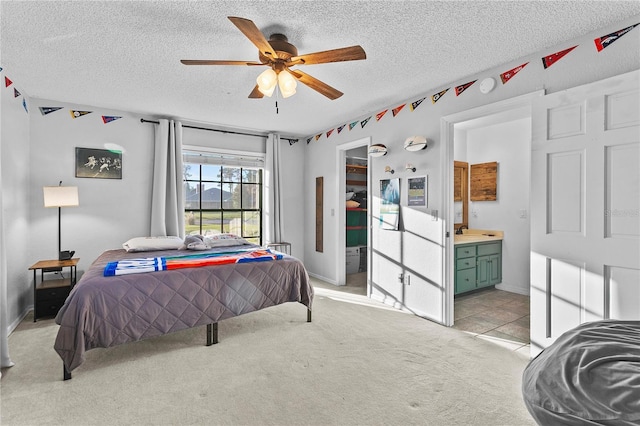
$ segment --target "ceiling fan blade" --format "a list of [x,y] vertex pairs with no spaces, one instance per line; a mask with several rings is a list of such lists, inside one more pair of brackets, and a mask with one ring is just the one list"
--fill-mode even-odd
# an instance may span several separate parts
[[294,76],[302,83],[322,94],[332,100],[334,100],[342,96],[344,94],[338,90],[315,78],[299,70],[287,70]]
[[181,60],[180,62],[185,65],[245,65],[249,66],[254,65],[264,65],[260,62],[246,61],[224,60]]
[[278,57],[275,51],[269,43],[262,33],[252,21],[248,19],[237,17],[228,17],[236,26],[259,50],[262,54],[270,58],[276,59]]
[[259,98],[263,98],[263,93],[259,91],[258,86],[259,85],[256,85],[248,97],[250,98],[254,98],[258,99]]
[[358,60],[366,59],[366,54],[362,47],[358,45],[348,47],[318,52],[292,57],[289,60],[290,63],[311,64],[318,64],[334,62]]

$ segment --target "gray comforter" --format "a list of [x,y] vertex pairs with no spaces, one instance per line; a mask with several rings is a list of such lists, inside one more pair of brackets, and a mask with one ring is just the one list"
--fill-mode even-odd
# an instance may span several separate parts
[[577,426],[592,425],[640,425],[640,321],[624,321],[606,320],[583,324],[565,333],[529,363],[523,374],[523,398],[528,409],[539,425],[573,425]]
[[[85,360],[85,351],[99,347],[106,348],[207,324],[287,302],[299,302],[311,309],[313,290],[304,266],[298,259],[286,255],[280,260],[182,269],[129,275],[104,277],[103,273],[106,263],[123,259],[194,253],[185,251],[158,251],[147,253],[129,253],[122,249],[106,251],[97,258],[74,287],[55,319],[60,326],[54,346],[69,372],[79,366]],[[228,246],[217,250],[229,250]]]

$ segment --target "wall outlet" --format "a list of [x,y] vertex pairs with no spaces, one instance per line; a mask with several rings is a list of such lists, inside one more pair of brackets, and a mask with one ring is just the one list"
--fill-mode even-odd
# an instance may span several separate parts
[[528,218],[527,217],[527,211],[526,209],[523,209],[519,210],[519,218],[524,219]]

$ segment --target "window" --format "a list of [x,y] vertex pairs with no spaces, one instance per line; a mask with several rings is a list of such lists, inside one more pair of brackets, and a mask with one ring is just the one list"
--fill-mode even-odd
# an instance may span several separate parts
[[207,156],[207,163],[200,162],[198,156],[192,153],[184,155],[184,177],[185,235],[193,234],[208,235],[222,233],[233,233],[239,235],[253,243],[262,245],[262,169],[258,167],[248,167],[226,164],[214,164],[226,162],[221,158]]

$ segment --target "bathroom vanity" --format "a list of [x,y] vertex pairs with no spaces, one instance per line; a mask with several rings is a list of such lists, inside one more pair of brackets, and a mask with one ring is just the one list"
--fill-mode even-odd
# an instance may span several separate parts
[[503,232],[491,230],[464,229],[462,234],[454,234],[454,271],[455,295],[495,285],[502,281],[502,246]]

